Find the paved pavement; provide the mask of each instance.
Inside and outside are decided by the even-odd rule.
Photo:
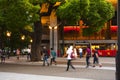
[[[14,73],[4,72],[0,72],[0,80],[94,80],[92,79],[77,78],[74,78],[62,77],[51,76],[37,75],[26,74]],[[7,75],[7,76],[6,77],[6,75]]]
[[[100,58],[100,62],[101,62],[103,66],[101,67],[96,66],[95,68],[91,67],[90,66],[87,70],[85,67],[86,66],[85,63],[85,58],[79,59],[78,57],[78,59],[73,61],[73,65],[76,67],[76,71],[74,71],[70,69],[70,71],[66,72],[65,73],[66,64],[66,60],[67,62],[66,58],[57,58],[58,65],[57,63],[57,65],[53,65],[49,67],[45,66],[47,67],[43,68],[42,63],[42,61],[36,62],[31,62],[27,61],[26,56],[21,56],[19,61],[18,59],[17,61],[16,57],[11,57],[10,59],[6,59],[6,60],[5,64],[0,64],[0,80],[55,80],[53,79],[60,80],[115,80],[115,58],[111,57],[102,57]],[[10,69],[13,69],[14,67],[14,72],[13,70],[11,71]],[[27,64],[27,68],[25,69],[23,69],[26,67]],[[22,69],[24,70],[23,73],[22,71],[21,73]],[[6,68],[9,66],[9,67],[7,70]],[[36,71],[35,68],[38,68]],[[40,69],[38,72],[39,67]],[[32,70],[30,73],[31,68]],[[19,68],[21,69],[19,70],[18,70]],[[51,73],[55,72],[54,73],[54,74]],[[92,58],[91,61],[92,63]],[[16,67],[13,66],[15,65]],[[25,67],[23,68],[20,67]],[[32,69],[31,67],[32,65]],[[30,66],[30,70],[29,68]],[[27,69],[28,67],[28,71]],[[33,73],[34,71],[34,75]],[[89,72],[91,73],[88,73]]]

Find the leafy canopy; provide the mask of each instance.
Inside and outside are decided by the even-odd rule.
[[[85,35],[91,34],[100,30],[104,25],[104,23],[111,19],[114,15],[115,10],[111,3],[106,1],[107,0],[67,0],[65,4],[63,4],[60,6],[59,7],[57,10],[57,14],[60,19],[65,21],[68,24],[66,25],[70,24],[75,25],[77,21],[81,20],[85,23],[83,24],[89,27],[85,29],[84,32]]]
[[[8,29],[18,28],[18,29],[22,28],[26,25],[31,24],[31,23],[36,21],[39,20],[39,16],[38,11],[40,10],[40,6],[38,5],[33,5],[33,4],[28,1],[30,0],[8,0],[10,1],[6,0],[4,0],[0,2],[1,6],[0,7],[0,11],[4,12],[2,13],[1,14],[4,21],[4,23]],[[4,3],[4,4],[1,3],[5,2]]]
[[[57,11],[57,15],[61,18],[59,19],[63,19],[68,22],[67,23],[67,24],[71,25],[74,24],[72,25],[76,24],[76,22],[80,20],[82,17],[82,16],[86,16],[89,10],[88,8],[90,7],[89,4],[89,0],[79,0],[81,1],[77,0],[67,0],[66,3],[65,3],[60,6],[59,7]]]

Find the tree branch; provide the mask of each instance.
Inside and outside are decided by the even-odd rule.
[[[31,36],[33,36],[33,32],[30,32],[26,30],[21,29],[23,30],[20,30],[21,33],[27,36],[33,37]]]

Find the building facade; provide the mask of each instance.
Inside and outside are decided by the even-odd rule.
[[[59,27],[59,25],[57,25],[57,18],[54,14],[55,14],[53,10],[53,12],[54,13],[49,16],[42,17],[42,21],[44,28],[43,35],[42,39],[43,37],[43,45],[49,45],[49,48],[54,48],[55,50],[59,55],[59,56],[63,56],[65,53],[68,46],[71,45],[75,46],[77,48],[82,47],[83,49],[87,47],[88,44],[91,45],[91,49],[94,49],[96,47],[100,49],[101,50],[103,50],[103,53],[101,53],[106,55],[104,56],[115,56],[115,54],[117,50],[117,28],[118,30],[117,23],[117,0],[107,0],[113,3],[113,7],[114,5],[116,9],[115,15],[111,20],[106,23],[105,24],[103,28],[104,29],[100,29],[102,30],[90,36],[84,36],[82,33],[85,27],[86,29],[86,26],[81,26],[82,22],[81,20],[79,23],[80,25],[74,26],[64,26],[64,29],[61,30]],[[55,29],[53,28],[56,26],[59,28]],[[49,28],[51,25],[52,29]],[[45,6],[44,4],[43,7]],[[43,10],[45,10],[44,8]],[[114,49],[114,53],[113,51]]]

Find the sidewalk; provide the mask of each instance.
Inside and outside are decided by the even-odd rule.
[[[92,69],[100,69],[111,70],[115,70],[115,58],[113,57],[101,57],[100,60],[101,65],[102,63],[102,67],[100,68],[97,66],[94,68],[90,66],[89,68]],[[6,59],[6,62],[4,63],[13,64],[30,65],[42,65],[43,62],[41,61],[35,62],[27,61],[27,60],[26,56],[21,56],[19,61],[18,59],[17,61],[16,56],[12,57],[9,58],[11,59]],[[85,63],[86,59],[84,57],[83,58],[79,59],[81,58],[77,58],[77,59],[72,61],[73,65],[78,68],[85,68],[86,66],[86,61]],[[56,60],[57,62],[57,67],[66,67],[67,59],[62,57],[58,57]],[[92,60],[93,60],[91,57],[90,61],[92,64]],[[56,66],[56,65],[53,64],[52,66]],[[47,60],[50,62],[50,59]]]
[[[38,64],[38,65],[42,63],[42,61],[35,62],[27,61],[27,59],[26,54],[25,56],[21,56],[19,60],[17,60],[16,56],[9,57],[11,58],[9,59],[6,58],[6,63],[10,63],[21,64],[32,64],[30,65],[34,64]],[[100,63],[104,64],[102,65],[111,66],[115,66],[115,57],[100,57],[100,60],[99,58]],[[77,59],[72,61],[74,64],[79,65],[84,65],[87,63],[85,62],[86,60],[84,56],[83,58],[79,59],[81,58],[77,58]],[[56,58],[57,63],[60,64],[66,64],[67,60],[68,59],[61,57],[57,57],[59,58]],[[93,62],[93,58],[90,58],[90,62],[92,63]],[[50,61],[50,58],[47,60]]]

